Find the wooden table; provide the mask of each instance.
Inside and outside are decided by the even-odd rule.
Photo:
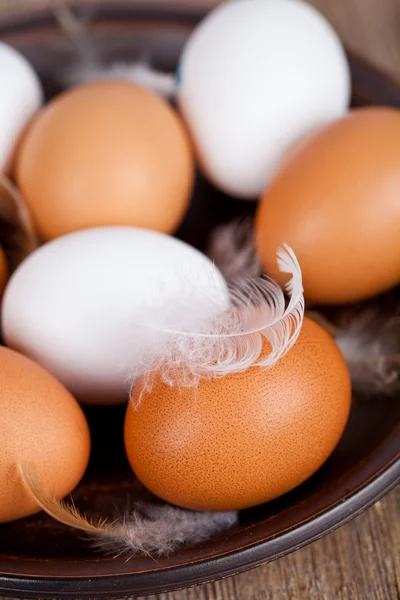
[[[211,584],[189,590],[149,597],[145,600],[396,600],[400,599],[400,486],[398,488],[355,520],[335,532],[305,548],[269,564],[248,572]]]
[[[400,600],[400,486],[398,488],[354,521],[315,543],[286,557],[252,571],[215,583],[193,589],[150,597],[145,600]],[[308,0],[315,6],[325,13],[349,46],[400,81],[400,0]],[[51,0],[0,0],[0,15],[8,11],[35,5],[42,6],[51,4]],[[202,4],[216,4],[215,0],[180,0]]]

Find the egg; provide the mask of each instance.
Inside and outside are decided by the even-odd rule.
[[[0,41],[0,77],[1,83],[0,106],[0,172],[8,170],[12,159],[12,155],[22,132],[30,119],[40,107],[43,101],[42,89],[38,77],[30,64],[25,57],[12,47]]]
[[[16,520],[38,512],[40,508],[24,485],[18,469],[25,464],[34,465],[45,487],[60,499],[67,495],[78,483],[83,475],[88,463],[90,451],[90,434],[84,414],[76,401],[58,381],[41,367],[29,359],[5,347],[0,347],[0,437],[1,441],[0,454],[0,523]]]
[[[0,246],[0,298],[3,292],[7,281],[8,273],[7,263],[6,258],[4,252]]]
[[[194,174],[194,160],[189,137],[177,113],[159,96],[131,83],[120,81],[101,81],[77,87],[58,96],[44,108],[33,122],[20,146],[15,165],[17,182],[31,210],[40,235],[43,239],[48,240],[76,230],[103,225],[132,225],[169,233],[176,231],[186,211],[191,194]]]
[[[255,198],[260,195],[291,145],[322,125],[344,115],[348,109],[350,94],[350,79],[348,63],[340,40],[326,19],[307,3],[297,0],[236,0],[222,3],[201,22],[189,38],[181,57],[178,80],[178,92],[179,106],[191,132],[202,169],[215,185],[234,197]]]
[[[30,255],[14,273],[5,291],[2,310],[2,330],[7,345],[31,357],[50,371],[82,402],[96,404],[112,404],[127,401],[130,387],[130,374],[141,362],[141,353],[147,331],[141,329],[143,311],[156,300],[162,305],[164,299],[176,292],[183,296],[195,289],[210,294],[214,290],[216,298],[228,299],[227,288],[222,276],[207,257],[185,243],[161,233],[130,227],[116,226],[90,229],[69,234],[47,243]]]
[[[400,283],[400,110],[379,107],[353,110],[350,115],[324,128],[299,145],[292,153],[264,193],[256,218],[256,244],[261,262],[269,274],[279,278],[274,252],[284,240],[295,250],[301,267],[306,298],[311,301],[330,304],[360,301],[378,294]]]
[[[351,397],[349,374],[344,359],[331,337],[317,324],[305,317],[300,336],[293,349],[270,370],[253,367],[246,371],[217,379],[202,381],[198,387],[175,388],[159,380],[150,392],[143,392],[139,381],[127,410],[125,425],[125,447],[130,464],[140,481],[152,492],[166,501],[190,509],[221,511],[247,508],[277,498],[305,481],[325,462],[339,441],[348,419]],[[141,393],[143,398],[137,408],[137,401]]]

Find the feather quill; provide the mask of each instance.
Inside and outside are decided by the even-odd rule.
[[[160,556],[170,554],[179,546],[198,543],[230,529],[237,523],[238,512],[211,513],[185,510],[158,501],[137,503],[132,513],[124,515],[121,519],[111,522],[102,518],[97,524],[80,512],[73,502],[68,503],[45,491],[36,469],[33,465],[23,464],[20,468],[21,477],[25,485],[41,508],[51,517],[67,526],[80,530],[87,534],[93,546],[104,553],[115,557],[124,555],[128,558],[136,554],[156,555]]]
[[[151,391],[156,375],[169,385],[197,386],[202,379],[210,379],[244,371],[251,367],[270,368],[289,351],[296,341],[301,329],[304,312],[304,301],[301,271],[293,251],[285,245],[277,252],[277,261],[281,272],[289,274],[289,280],[283,291],[276,282],[268,278],[246,279],[230,287],[230,307],[218,306],[215,293],[206,294],[202,291],[194,289],[174,294],[147,308],[138,320],[141,329],[140,360],[132,360],[131,380],[135,381],[142,373],[142,394]],[[286,305],[284,291],[290,298]],[[137,347],[137,335],[134,343]]]

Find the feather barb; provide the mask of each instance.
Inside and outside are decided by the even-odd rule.
[[[140,364],[133,364],[131,371],[131,382],[144,373],[141,382],[143,393],[151,391],[155,376],[160,377],[168,385],[197,386],[201,379],[210,379],[244,371],[251,367],[270,368],[289,351],[296,341],[301,329],[304,313],[304,301],[301,270],[294,252],[287,246],[283,246],[277,253],[278,266],[282,272],[291,275],[283,291],[271,278],[263,277],[246,279],[230,286],[228,303],[223,306],[215,302],[215,293],[205,294],[204,290],[188,289],[183,284],[181,289],[185,291],[162,298],[162,306],[156,302],[141,315],[139,328],[144,332]],[[289,296],[289,302],[285,302],[285,293]]]
[[[124,555],[128,558],[138,553],[150,556],[157,555],[168,555],[181,545],[197,543],[230,529],[237,521],[237,512],[212,513],[185,510],[164,503],[148,502],[137,503],[132,513],[123,515],[120,519],[111,522],[104,518],[100,519],[96,524],[78,510],[73,501],[69,503],[57,499],[54,494],[46,492],[35,467],[30,464],[21,464],[19,469],[23,483],[41,508],[51,517],[67,526],[80,530],[89,536],[93,546],[104,553],[115,557]]]

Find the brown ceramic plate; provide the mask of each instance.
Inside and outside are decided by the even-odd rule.
[[[281,556],[311,542],[346,522],[376,501],[399,481],[400,404],[398,399],[377,398],[355,398],[349,423],[341,443],[325,465],[306,483],[281,499],[241,514],[239,527],[227,535],[193,547],[183,548],[167,558],[134,557],[129,561],[98,556],[77,533],[56,523],[42,515],[0,527],[0,595],[36,598],[72,598],[140,596],[202,583],[243,571]],[[111,2],[106,6],[81,9],[90,23],[91,37],[103,58],[108,60],[150,57],[158,67],[173,69],[183,43],[200,14],[191,8],[149,10]],[[127,467],[122,444],[123,410],[119,408],[88,410],[93,436],[94,451],[89,471],[74,496],[78,505],[94,516],[112,510],[112,504],[126,502],[133,488],[132,475]],[[48,97],[61,89],[59,74],[74,58],[74,48],[61,32],[50,13],[31,13],[22,17],[12,17],[0,23],[0,37],[18,47],[33,63],[42,77]],[[218,223],[249,210],[249,204],[234,201],[221,195],[199,178],[193,205],[178,235],[198,247],[204,248],[210,229]],[[386,104],[400,107],[400,88],[356,58],[351,57],[355,104]]]

